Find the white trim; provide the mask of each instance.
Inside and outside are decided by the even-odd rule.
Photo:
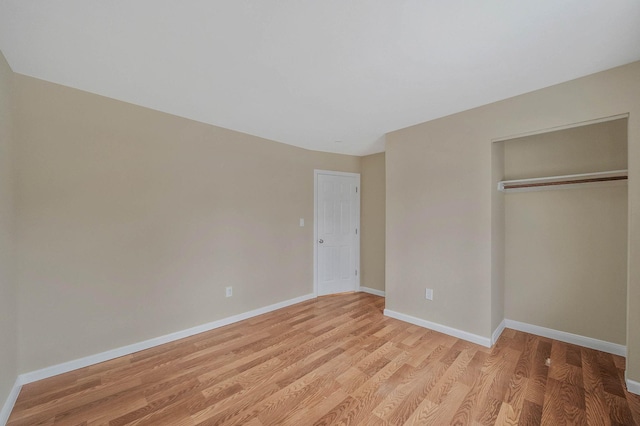
[[[26,384],[95,364],[113,359],[177,340],[231,324],[311,299],[316,298],[312,293],[299,297],[274,304],[191,328],[122,347],[70,361],[20,375],[18,378],[19,384]]]
[[[569,343],[625,357],[627,350],[626,346],[609,342],[588,337],[557,330],[521,322],[513,320],[505,319],[506,327],[520,331]]]
[[[626,378],[626,370],[625,372],[625,379],[628,393],[629,392],[638,395],[640,395],[640,382],[639,382]]]
[[[629,112],[621,114],[584,121],[570,124],[553,127],[544,129],[536,130],[508,136],[492,139],[492,142],[501,142],[523,137],[528,136],[532,136],[557,131],[569,129],[606,122],[612,121],[620,119],[629,118]]]
[[[359,286],[358,289],[359,292],[364,292],[383,297],[385,297],[385,291],[380,290],[367,287],[365,287]]]
[[[357,202],[355,215],[356,219],[356,227],[358,231],[356,235],[355,248],[355,264],[358,272],[355,278],[355,289],[357,290],[360,286],[360,278],[361,274],[360,261],[360,231],[361,227],[360,220],[361,196],[361,175],[358,173],[332,171],[328,170],[314,169],[314,219],[313,230],[314,234],[313,247],[313,292],[314,296],[318,296],[318,289],[317,246],[318,238],[317,229],[318,219],[317,215],[318,181],[318,175],[323,174],[327,175],[355,177],[357,182],[356,183],[358,189],[357,194]]]
[[[408,315],[400,313],[387,309],[384,310],[384,315],[393,318],[436,331],[458,338],[477,344],[487,347],[491,347],[491,342],[489,338],[484,337],[461,330],[446,326]]]
[[[22,385],[19,378],[17,378],[0,412],[0,425],[6,425],[7,422],[12,411],[21,389]]]
[[[503,319],[499,325],[497,327],[492,334],[491,341],[491,345],[493,346],[497,341],[504,330],[506,326],[506,321]]]
[[[314,216],[313,227],[313,287],[313,293],[317,298],[318,292],[318,285],[317,278],[318,274],[317,255],[317,247],[318,235],[317,226],[318,220],[317,207],[318,203],[317,200],[317,196],[318,178],[319,170],[314,170],[314,198],[313,212]]]

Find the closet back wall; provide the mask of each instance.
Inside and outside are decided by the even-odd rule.
[[[627,184],[608,187],[580,186],[570,189],[512,193],[505,194],[505,316],[510,319],[619,344],[626,345],[627,241]],[[627,169],[627,119],[612,121],[505,141],[505,179],[517,179]]]

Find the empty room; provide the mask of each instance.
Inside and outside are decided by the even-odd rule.
[[[640,4],[637,0],[411,1],[86,1],[0,0],[0,425],[368,425],[640,425]]]

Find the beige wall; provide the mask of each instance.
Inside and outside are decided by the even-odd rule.
[[[16,379],[17,373],[17,303],[16,288],[13,270],[14,259],[13,240],[14,206],[13,199],[13,182],[12,161],[13,157],[12,140],[12,123],[13,73],[0,52],[0,410]]]
[[[505,161],[504,166],[504,179],[522,179],[545,176],[553,176],[625,169],[628,165],[627,158],[627,134],[628,120],[623,118],[609,121],[512,139],[499,143],[504,144]]]
[[[17,206],[19,305],[19,371],[23,373],[202,324],[313,292],[313,168],[360,173],[360,157],[314,152],[207,125],[30,78],[16,74],[18,155]],[[224,286],[233,286],[233,298],[224,298]],[[299,218],[305,218],[307,226],[299,228]]]
[[[506,195],[506,266],[505,271],[506,289],[505,316],[510,319],[624,345],[626,341],[627,237],[627,186],[609,187],[577,187],[567,190],[562,190],[510,193]],[[505,155],[505,179],[536,177],[627,169],[627,120],[624,119],[515,139],[503,142]]]
[[[630,379],[640,381],[640,254],[640,99],[640,61],[628,65],[387,134],[386,153],[387,198],[386,303],[390,309],[487,337],[492,333],[492,216],[494,186],[492,180],[492,141],[514,135],[625,113],[630,113],[628,125],[629,191],[629,254],[627,340],[629,357],[627,373]],[[434,300],[429,302],[424,299],[424,289],[428,285],[435,289]]]
[[[492,221],[491,228],[491,325],[491,330],[497,330],[505,317],[505,203],[505,198],[503,193],[499,191],[493,191],[491,195],[492,204],[491,207],[491,217]],[[492,187],[497,188],[498,182],[504,179],[504,168],[505,152],[503,143],[494,143],[491,148],[492,162]]]
[[[385,187],[385,153],[379,153],[362,157],[361,188],[361,265],[362,274],[360,286],[385,291]]]

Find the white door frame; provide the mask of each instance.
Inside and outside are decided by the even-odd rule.
[[[341,172],[325,170],[314,169],[314,220],[313,263],[314,267],[313,284],[313,293],[316,298],[318,295],[318,221],[317,213],[318,201],[318,175],[344,176],[355,177],[357,182],[356,213],[356,228],[357,230],[355,244],[355,261],[357,274],[355,278],[355,291],[360,291],[360,233],[360,206],[361,202],[360,179],[360,173]]]

